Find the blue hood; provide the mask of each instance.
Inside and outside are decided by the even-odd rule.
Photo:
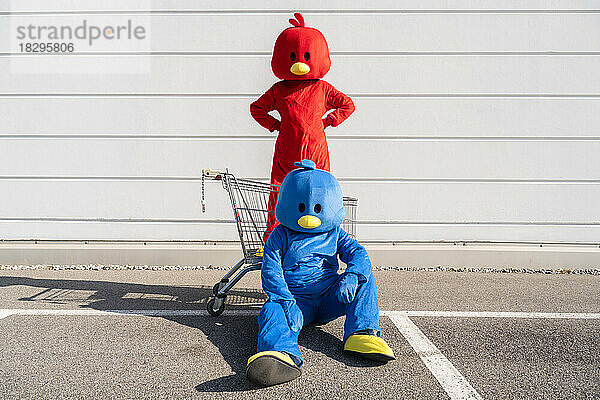
[[[286,176],[281,186],[276,206],[275,213],[277,220],[283,225],[295,231],[310,233],[317,233],[329,231],[341,225],[344,218],[343,198],[340,186],[336,178],[327,171],[316,169],[316,164],[312,161],[307,159],[295,163],[299,168],[292,171]]]

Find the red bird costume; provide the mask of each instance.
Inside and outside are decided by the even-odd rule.
[[[318,169],[330,170],[329,153],[324,128],[330,126],[337,126],[352,114],[355,108],[351,99],[328,83],[320,79],[329,71],[331,64],[327,42],[319,30],[305,26],[304,19],[300,13],[295,13],[296,20],[289,20],[293,27],[287,28],[280,34],[275,43],[271,63],[273,74],[282,80],[276,83],[250,106],[250,113],[259,124],[272,132],[276,130],[280,132],[276,141],[270,179],[272,184],[280,185],[287,174],[295,168],[294,162],[309,159],[315,162]],[[274,194],[270,197],[268,208],[270,212],[264,240],[278,223],[273,213],[278,196]],[[281,117],[281,122],[267,113],[276,109]],[[323,115],[330,110],[334,110],[324,120]]]

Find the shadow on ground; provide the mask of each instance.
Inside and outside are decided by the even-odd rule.
[[[125,283],[106,281],[59,279],[47,279],[7,276],[0,276],[0,287],[19,286],[39,288],[39,292],[31,296],[18,299],[19,301],[52,304],[70,304],[97,310],[205,310],[207,301],[213,296],[212,287],[202,286],[178,286]],[[194,388],[199,392],[236,392],[257,389],[245,379],[246,359],[256,351],[257,333],[258,329],[256,316],[227,316],[227,309],[258,309],[266,299],[266,295],[260,290],[250,289],[230,290],[227,299],[227,307],[224,315],[220,317],[162,316],[156,318],[164,318],[174,322],[200,330],[219,351],[235,374],[200,383]],[[376,366],[381,364],[358,358],[348,356],[343,353],[341,340],[318,326],[311,325],[304,328],[299,337],[299,345],[351,366]]]

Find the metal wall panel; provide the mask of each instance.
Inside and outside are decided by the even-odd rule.
[[[592,139],[599,137],[600,117],[600,98],[522,97],[518,98],[502,97],[487,98],[477,97],[393,97],[375,98],[355,97],[356,112],[339,127],[327,129],[327,136],[389,137],[468,138],[483,138],[496,137],[508,140],[516,138],[572,138],[585,137]],[[87,97],[0,97],[0,137],[26,135],[84,136],[89,135],[131,136],[198,137],[226,136],[231,137],[247,136],[269,138],[273,135],[255,123],[248,112],[249,104],[258,96],[222,97],[147,97],[137,98]],[[30,118],[34,111],[37,118]]]
[[[548,140],[456,139],[452,140],[330,137],[328,141],[331,154],[332,170],[340,180],[390,181],[433,180],[468,181],[479,180],[512,181],[600,182],[598,178],[600,171],[600,142],[591,140]],[[203,168],[228,169],[241,177],[268,178],[274,144],[274,134],[262,138],[183,138],[171,139],[141,138],[18,138],[0,138],[0,157],[3,161],[2,175],[6,177],[85,178],[114,178],[131,177],[156,179],[199,178]]]
[[[600,194],[600,184],[554,183],[511,183],[419,182],[407,183],[354,181],[341,183],[344,194],[359,197],[358,220],[371,223],[387,222],[434,223],[465,223],[554,224],[592,225],[600,222],[600,209],[596,207]],[[232,220],[232,212],[225,192],[216,181],[207,186],[207,214],[202,214],[200,210],[201,192],[199,182],[147,180],[76,181],[75,180],[13,180],[3,181],[0,189],[5,196],[0,197],[0,220],[54,218],[79,220],[103,219],[110,223],[112,219],[124,220],[165,221]]]
[[[62,240],[83,241],[88,240],[117,241],[139,241],[142,247],[144,241],[222,241],[235,242],[238,237],[234,223],[148,222],[92,222],[80,221],[76,222],[54,221],[20,221],[3,221],[0,225],[0,235],[4,238],[13,239]],[[409,241],[426,242],[430,243],[439,241],[474,242],[488,241],[495,242],[572,243],[596,242],[600,234],[600,225],[536,225],[460,224],[380,224],[370,223],[357,225],[357,234],[362,243],[377,241],[385,243]],[[220,261],[221,265],[234,261],[234,257]],[[201,257],[197,263],[203,264]],[[597,267],[597,263],[589,266]],[[177,263],[177,259],[170,262]],[[486,265],[485,261],[480,264]]]
[[[340,178],[345,192],[360,197],[358,238],[379,241],[480,241],[597,242],[599,236],[600,151],[600,13],[595,1],[456,1],[422,1],[365,1],[302,2],[308,23],[325,32],[333,54],[333,68],[325,79],[354,98],[358,111],[342,126],[328,130],[333,170]],[[167,0],[147,1],[1,1],[0,6],[0,34],[6,34],[12,20],[50,15],[57,20],[78,20],[87,15],[148,16],[152,22],[151,53],[127,52],[83,55],[22,56],[10,53],[5,41],[0,47],[0,205],[0,239],[135,240],[236,240],[225,192],[214,182],[207,184],[208,213],[200,214],[199,174],[202,167],[228,167],[246,177],[268,176],[274,137],[249,118],[247,105],[275,81],[269,67],[269,54],[275,37],[284,27],[297,2],[263,2],[259,5],[241,1],[200,2]]]
[[[600,34],[600,14],[591,13],[553,14],[544,13],[532,14],[463,13],[447,14],[422,13],[418,14],[386,13],[374,13],[352,14],[342,12],[325,14],[306,12],[305,15],[307,26],[316,27],[323,32],[334,55],[345,52],[367,54],[374,52],[400,53],[407,52],[564,52],[587,52],[600,50],[600,44],[596,39]],[[175,16],[155,10],[149,19],[151,23],[151,41],[149,50],[160,52],[238,52],[244,54],[271,52],[276,36],[289,25],[285,13],[241,13],[220,15],[187,13]],[[92,18],[94,14],[58,15],[52,17],[53,24],[77,26],[85,18]],[[9,32],[11,16],[0,16],[0,32],[3,36]],[[77,51],[108,51],[110,43],[98,41],[93,47],[81,49]],[[42,20],[39,16],[27,15],[20,17],[25,24]],[[5,41],[0,44],[0,52],[11,51],[10,42]],[[140,16],[132,15],[131,19],[135,22]],[[538,29],[530,29],[533,24]],[[369,29],[375,26],[379,29]]]
[[[594,97],[600,92],[600,55],[543,57],[536,56],[397,56],[372,55],[368,56],[332,56],[332,68],[325,79],[344,93],[358,97],[379,97],[412,95],[437,96],[505,96],[527,97],[560,95],[578,98],[583,96]],[[124,96],[149,95],[162,95],[229,96],[243,94],[260,95],[276,81],[270,69],[270,58],[265,56],[106,56],[65,56],[45,55],[37,57],[28,56],[0,57],[0,70],[7,71],[15,70],[20,72],[0,74],[0,87],[3,94],[120,94]],[[150,71],[146,73],[119,73],[124,69],[130,72],[134,67]],[[68,74],[70,68],[87,73]],[[45,74],[38,71],[63,71],[60,73]]]
[[[274,12],[303,11],[308,9],[312,10],[356,12],[362,13],[391,10],[425,12],[440,12],[444,13],[453,12],[526,12],[530,11],[561,12],[568,10],[580,10],[593,11],[597,9],[597,1],[591,0],[455,0],[450,3],[446,0],[373,0],[369,1],[361,0],[330,0],[326,2],[319,0],[304,0],[300,3],[296,0],[264,0],[259,3],[242,0],[208,0],[200,2],[196,0],[72,0],[55,0],[51,2],[44,0],[21,0],[17,2],[10,0],[0,0],[0,10],[9,11],[85,11],[106,10],[127,11],[145,9],[150,6],[154,10],[189,11],[206,10],[213,13],[226,12],[254,12],[258,9]]]

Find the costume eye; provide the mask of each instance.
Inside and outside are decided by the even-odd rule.
[[[305,52],[304,54],[304,58],[307,62],[310,58],[310,54],[309,52]]]
[[[296,56],[295,52],[291,52],[290,57],[292,61],[295,61],[296,60]]]
[[[321,211],[321,206],[320,204],[316,204],[314,207],[314,211],[317,213],[320,213]]]
[[[299,203],[298,209],[300,212],[304,212],[306,207],[305,208],[305,204],[303,203]]]

